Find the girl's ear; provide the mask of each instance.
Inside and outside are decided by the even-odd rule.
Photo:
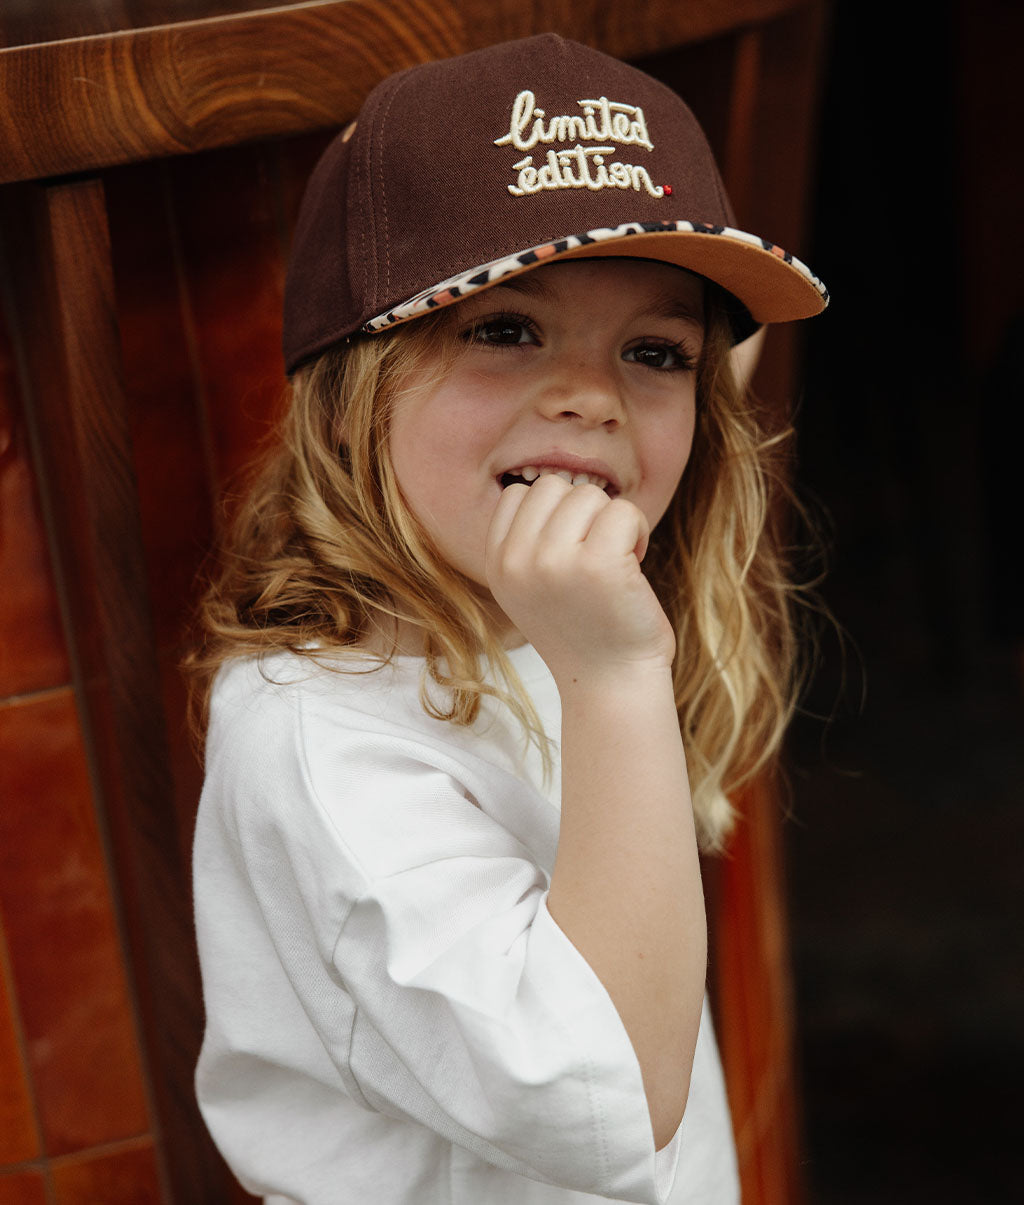
[[[738,386],[744,391],[749,387],[760,357],[767,327],[761,326],[753,334],[735,346],[730,351],[730,363]]]

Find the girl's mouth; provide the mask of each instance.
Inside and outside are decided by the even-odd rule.
[[[572,485],[592,484],[598,486],[613,498],[619,491],[606,479],[596,474],[584,472],[575,472],[565,469],[527,465],[503,473],[498,480],[502,489],[514,484],[521,483],[529,486],[542,476],[553,475],[558,476]]]

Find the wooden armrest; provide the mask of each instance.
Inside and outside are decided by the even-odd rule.
[[[185,12],[209,10],[212,16],[116,29],[109,5],[97,5],[92,27],[81,14],[61,16],[56,0],[47,0],[32,19],[0,22],[0,158],[0,183],[66,174],[339,125],[350,119],[373,84],[396,69],[551,28],[623,58],[634,58],[765,21],[804,4],[805,0],[661,0],[637,6],[614,0],[541,0],[526,7],[518,0],[316,0],[270,8],[250,5],[244,12],[226,13],[227,0],[194,0]],[[115,6],[123,21],[134,5],[121,3]],[[146,15],[160,17],[161,5],[146,4]],[[65,30],[92,32],[61,37]]]

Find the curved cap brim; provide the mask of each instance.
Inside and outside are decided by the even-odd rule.
[[[735,228],[683,221],[656,223],[633,223],[566,236],[458,274],[367,321],[362,328],[367,333],[378,332],[450,304],[506,279],[559,259],[606,257],[646,258],[678,266],[713,280],[739,301],[753,319],[745,333],[764,323],[802,319],[818,314],[828,305],[829,295],[824,283],[802,262],[773,243]]]

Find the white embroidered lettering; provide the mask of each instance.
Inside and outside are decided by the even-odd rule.
[[[639,192],[642,186],[651,195],[657,197],[663,196],[665,191],[663,187],[654,185],[648,172],[645,167],[634,165],[628,165],[632,179],[631,181],[633,189]]]
[[[552,151],[548,151],[546,162],[537,172],[537,189],[555,189],[565,187],[562,177],[557,155]]]
[[[533,134],[528,140],[524,136],[536,111],[543,118],[543,111],[536,109],[535,96],[531,90],[524,90],[518,94],[513,105],[510,128],[507,134],[495,140],[494,144],[499,146],[511,143],[516,149],[529,150],[534,146],[537,140],[535,123]]]
[[[611,101],[604,97],[594,100],[581,100],[576,103],[584,109],[584,115],[568,114],[551,117],[545,126],[546,111],[537,106],[535,94],[529,89],[520,92],[514,101],[509,131],[493,141],[498,146],[511,144],[518,150],[531,150],[538,142],[546,144],[569,141],[612,141],[620,143],[641,145],[651,151],[653,147],[647,132],[644,114],[640,107]]]
[[[547,151],[543,164],[535,165],[533,155],[528,155],[513,165],[517,182],[508,185],[509,192],[518,197],[554,189],[581,188],[596,191],[606,188],[644,190],[656,199],[665,196],[665,189],[654,184],[645,166],[605,160],[616,154],[620,145],[632,145],[654,150],[641,107],[610,100],[606,97],[579,100],[577,104],[583,113],[547,115],[531,89],[523,89],[513,102],[508,132],[493,141],[495,146],[510,145],[519,151],[530,151],[539,145],[574,142],[574,147]],[[597,142],[603,145],[583,147],[583,142]]]
[[[573,174],[572,170],[572,166],[575,160],[575,156],[573,152],[567,151],[562,151],[558,153],[558,159],[562,172],[562,177],[564,186],[574,188],[583,186],[583,182],[581,178]],[[549,155],[553,153],[549,151]]]
[[[604,156],[615,152],[613,146],[585,147],[579,144],[571,150],[547,152],[544,164],[539,167],[534,166],[533,156],[527,156],[512,166],[518,174],[516,183],[508,185],[508,191],[517,197],[547,190],[570,188],[586,188],[594,192],[609,187],[643,189],[656,199],[664,196],[664,188],[654,185],[645,167],[617,162],[606,166]]]
[[[538,191],[537,180],[537,170],[532,165],[532,156],[528,156],[513,166],[513,170],[518,170],[518,187],[514,185],[508,185],[509,191],[515,195],[524,195]]]
[[[557,142],[563,142],[578,141],[587,138],[587,129],[585,119],[579,116],[566,116],[553,119],[549,131],[549,136],[544,141]]]
[[[604,97],[594,100],[582,100],[577,103],[585,108],[585,114],[591,115],[599,108],[602,116],[602,129],[591,136],[603,141],[611,140],[625,143],[641,145],[650,150],[654,149],[647,132],[645,118],[641,107],[611,101]]]

